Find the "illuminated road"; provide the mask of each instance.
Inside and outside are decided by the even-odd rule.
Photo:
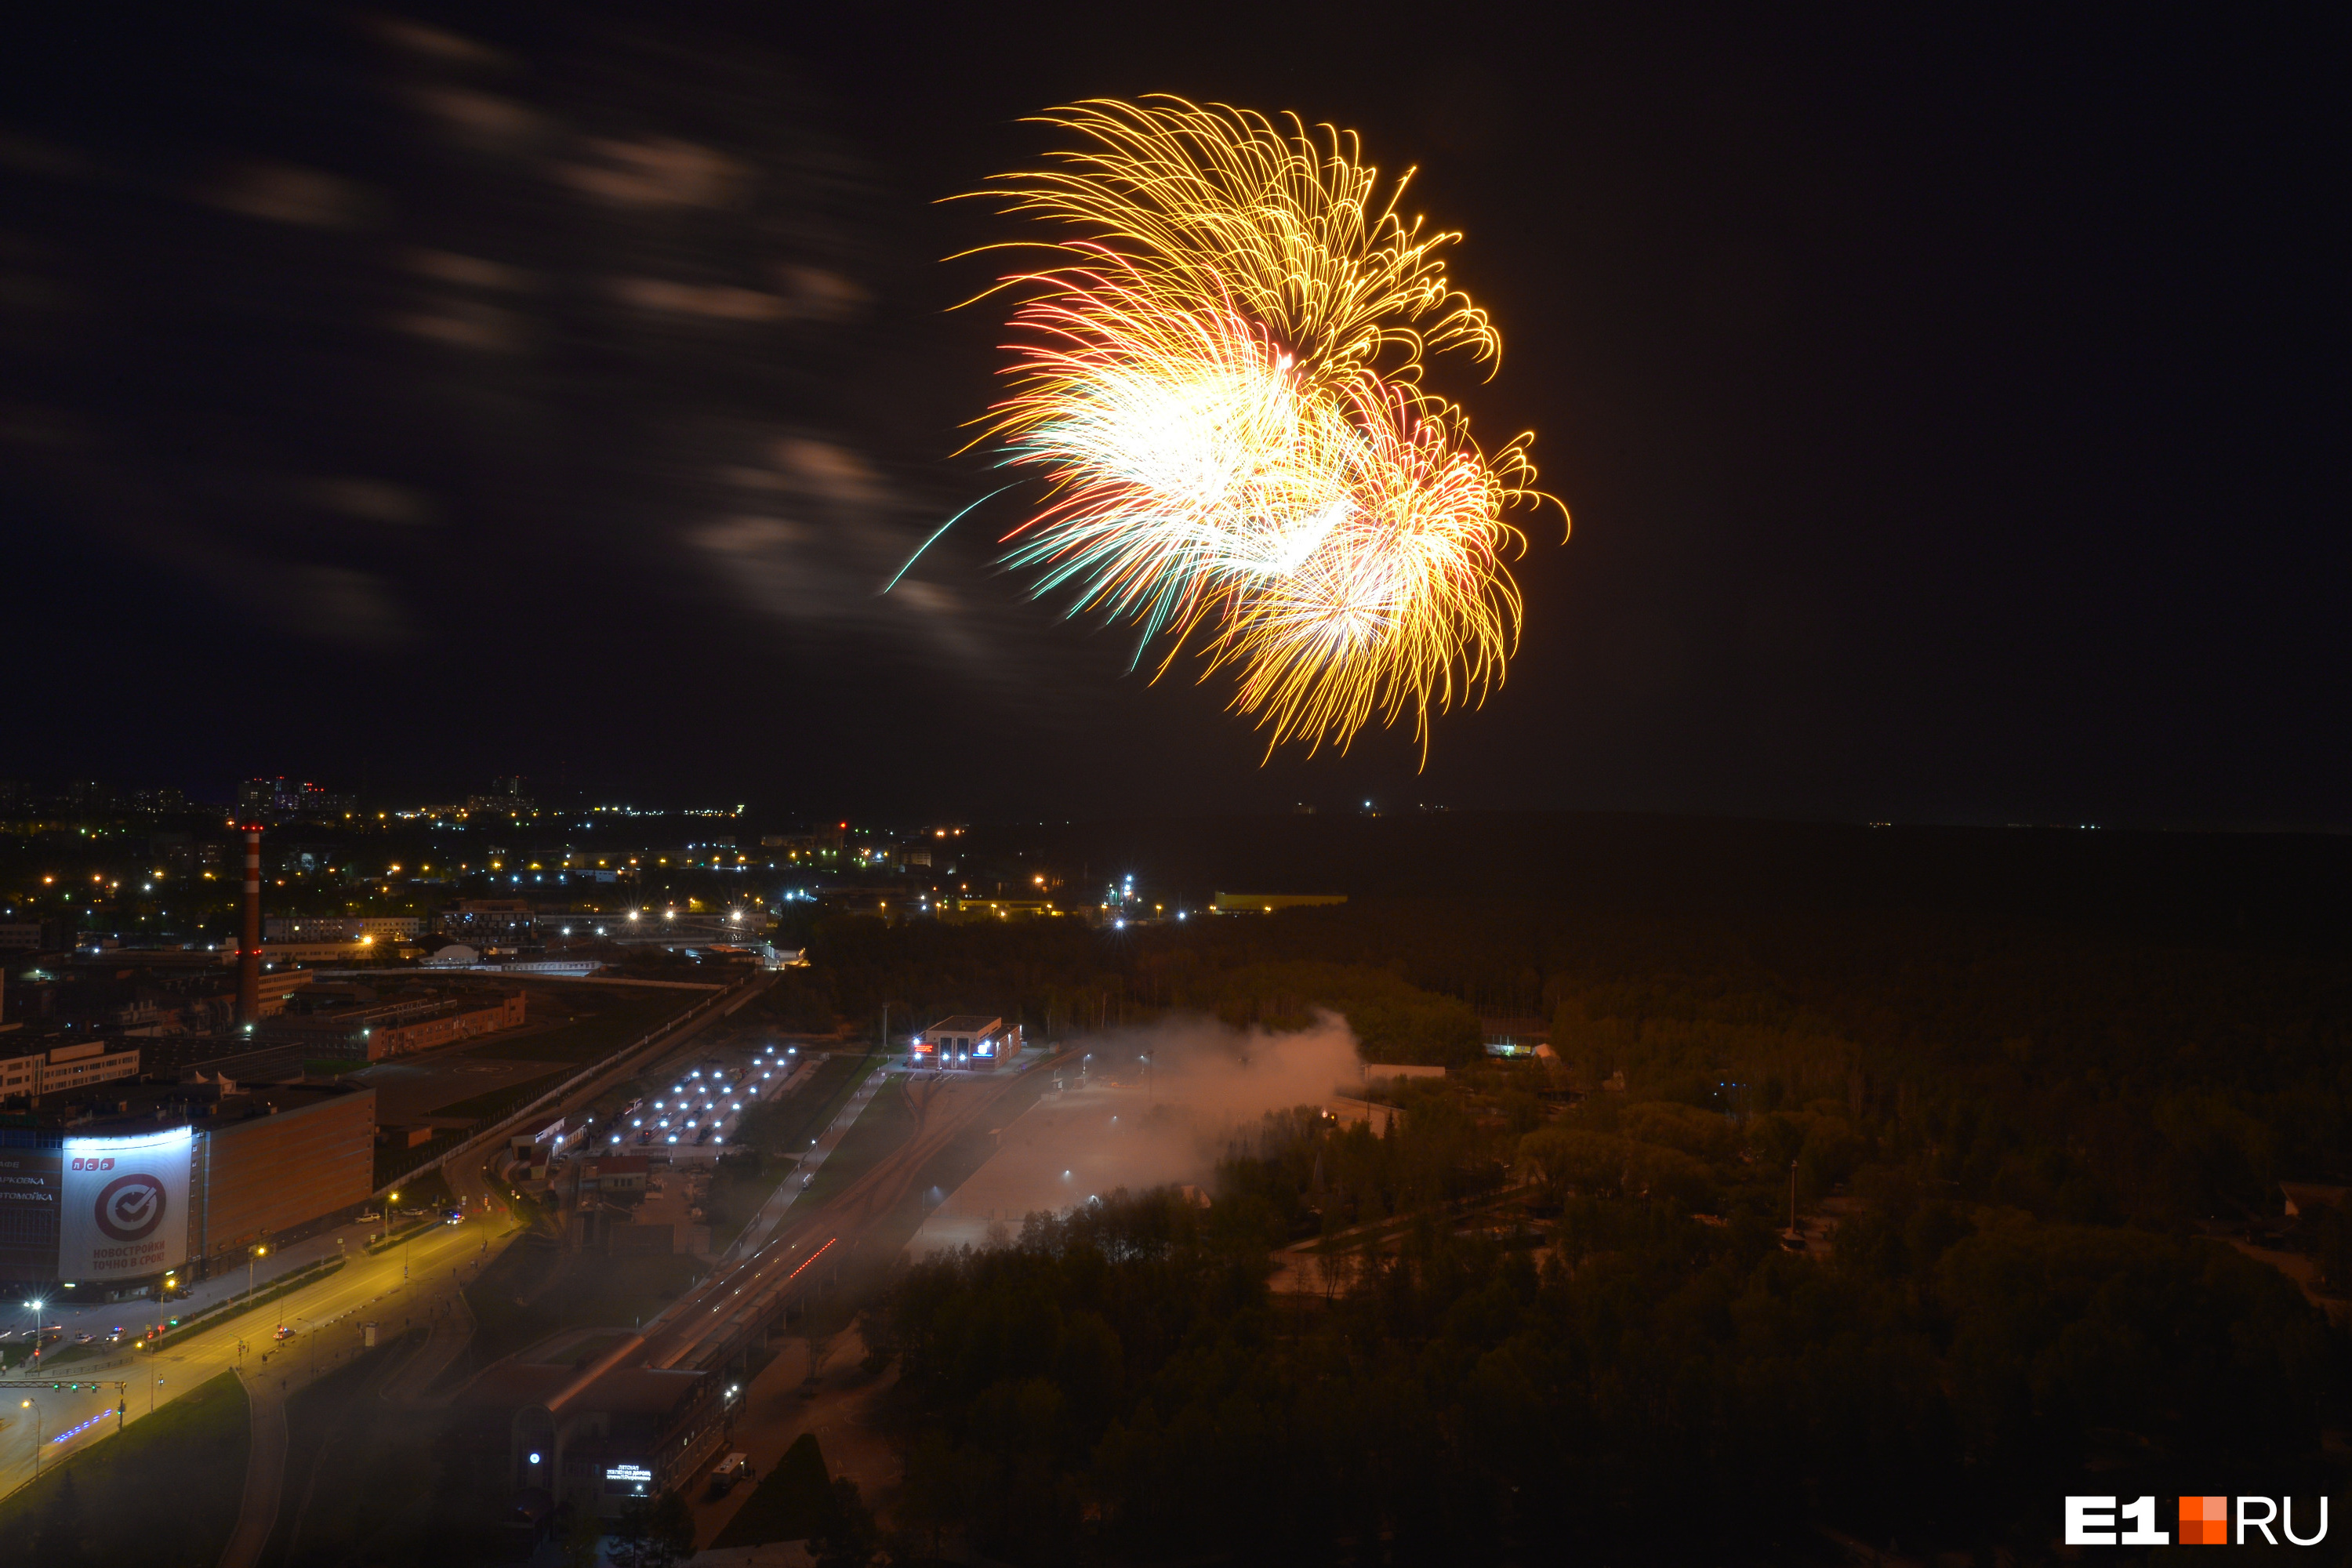
[[[92,1389],[88,1378],[128,1380],[128,1421],[134,1422],[223,1371],[244,1365],[252,1376],[278,1379],[289,1393],[360,1349],[363,1321],[380,1322],[386,1339],[397,1335],[408,1321],[424,1321],[515,1233],[496,1217],[434,1228],[375,1258],[360,1254],[328,1278],[165,1348],[154,1355],[134,1352],[128,1365],[106,1365],[107,1357],[44,1369],[43,1376],[66,1384],[83,1378],[83,1390],[11,1390],[0,1414],[0,1495],[5,1495],[32,1479],[36,1411],[21,1403],[31,1398],[38,1408],[43,1468],[115,1431],[112,1389]],[[298,1331],[283,1347],[272,1347],[271,1332],[281,1321]],[[10,1375],[30,1377],[29,1368],[18,1367]],[[61,1444],[57,1435],[79,1428]]]
[[[689,1366],[711,1351],[740,1308],[792,1282],[821,1257],[847,1255],[865,1230],[892,1210],[925,1165],[964,1130],[1031,1079],[1028,1073],[985,1079],[941,1076],[908,1081],[906,1094],[917,1125],[908,1141],[814,1210],[789,1214],[772,1238],[742,1262],[715,1271],[710,1279],[667,1309],[641,1336],[617,1348],[583,1375],[589,1378],[626,1361],[665,1367]],[[1029,1073],[1050,1070],[1058,1058],[1030,1068]]]

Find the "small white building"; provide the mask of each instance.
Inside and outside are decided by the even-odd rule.
[[[992,1068],[1022,1049],[1022,1028],[1017,1025],[1007,1026],[1001,1017],[961,1014],[942,1018],[916,1037],[911,1043],[911,1061],[913,1066],[980,1069]]]

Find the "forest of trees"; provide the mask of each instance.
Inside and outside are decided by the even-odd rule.
[[[2315,1256],[2319,1289],[2344,1282],[2345,1226],[2332,1209],[2286,1223],[2277,1182],[2342,1180],[2352,1124],[2352,965],[2325,947],[2161,942],[2132,931],[1930,917],[1605,920],[1557,908],[1396,902],[1114,937],[1078,928],[819,927],[808,982],[835,1005],[987,1004],[1065,1030],[1185,1008],[1281,1028],[1330,1005],[1356,1020],[1369,1056],[1453,1063],[1443,1084],[1405,1084],[1388,1134],[1286,1114],[1225,1161],[1209,1209],[1144,1193],[1028,1226],[1011,1246],[918,1265],[868,1316],[877,1358],[900,1358],[908,1479],[896,1515],[1018,1563],[1213,1556],[1395,1562],[1785,1560],[1832,1552],[1830,1533],[1923,1557],[1945,1549],[2047,1561],[2065,1492],[2341,1492],[2322,1431],[2344,1425],[2347,1341],[2294,1280],[2230,1241]],[[1550,1015],[1558,1063],[1478,1064],[1478,1010]],[[1271,1250],[1318,1234],[1347,1258],[1320,1293],[1270,1292]],[[1799,1204],[1838,1223],[1810,1255],[1783,1244],[1792,1165]]]

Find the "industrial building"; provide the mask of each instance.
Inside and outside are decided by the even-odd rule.
[[[535,908],[526,900],[464,900],[434,916],[434,931],[484,952],[509,951],[534,944],[540,940]]]
[[[372,1088],[349,1084],[257,1085],[216,1095],[204,1115],[194,1119],[187,1257],[198,1279],[222,1266],[241,1262],[246,1246],[264,1236],[282,1237],[366,1204],[373,1191],[375,1096]]]
[[[424,920],[416,917],[358,915],[271,917],[265,920],[265,943],[320,942],[352,943],[369,938],[378,944],[414,942],[424,935]]]
[[[193,1279],[243,1262],[248,1244],[266,1238],[289,1240],[363,1205],[373,1188],[374,1090],[355,1085],[256,1085],[201,1081],[184,1085],[125,1084],[102,1100],[85,1093],[0,1128],[0,1281],[35,1286],[69,1281],[124,1293],[147,1290],[168,1269]]]
[[[1214,913],[1270,913],[1291,908],[1340,905],[1347,903],[1346,895],[1324,893],[1270,893],[1230,892],[1215,891],[1210,909]]]
[[[88,1039],[74,1043],[25,1050],[10,1055],[0,1055],[0,1102],[24,1095],[37,1105],[41,1099],[73,1088],[137,1077],[141,1069],[141,1050],[102,1039]]]
[[[513,1409],[509,1442],[517,1521],[535,1524],[555,1508],[568,1504],[610,1519],[622,1513],[631,1500],[650,1499],[687,1482],[720,1447],[732,1409],[719,1374],[712,1371],[646,1365],[597,1367],[576,1373],[571,1367],[508,1366],[467,1391],[467,1404]]]
[[[520,990],[499,996],[410,989],[382,999],[367,986],[320,986],[304,999],[311,1005],[258,1025],[251,1035],[257,1045],[293,1045],[307,1058],[380,1061],[521,1026],[526,1016],[525,996]]]

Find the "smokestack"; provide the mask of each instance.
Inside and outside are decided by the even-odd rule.
[[[260,840],[264,828],[258,824],[244,824],[238,828],[245,840],[245,861],[242,932],[238,952],[237,1022],[251,1025],[259,1017],[261,941],[260,878]]]

